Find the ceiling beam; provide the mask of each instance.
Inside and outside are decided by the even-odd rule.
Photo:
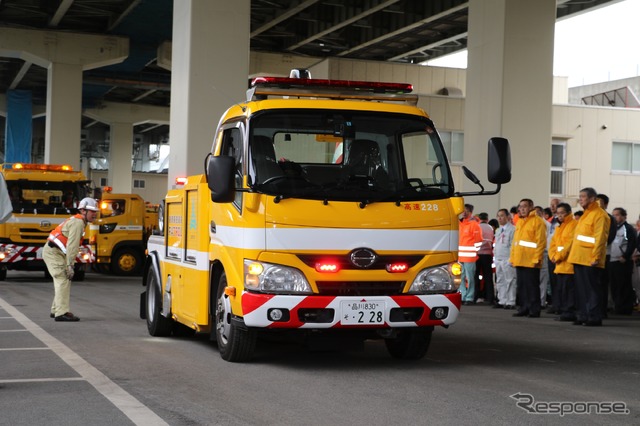
[[[139,133],[145,133],[152,130],[162,126],[167,125],[163,123],[159,123],[154,125],[139,131]]]
[[[306,0],[298,5],[289,9],[285,12],[274,19],[264,24],[260,27],[254,31],[250,33],[250,37],[252,38],[256,36],[278,24],[288,19],[297,14],[303,10],[318,2],[320,0]]]
[[[440,13],[421,20],[384,35],[361,44],[342,52],[335,54],[341,57],[375,44],[379,43],[389,38],[391,38],[424,25],[441,19],[447,16],[468,8],[469,2],[465,3]]]
[[[398,2],[400,0],[387,0],[377,6],[367,9],[361,13],[350,18],[325,30],[320,32],[301,41],[287,48],[288,51],[292,51],[310,42],[340,29],[381,10],[393,4]]]
[[[9,87],[9,90],[12,90],[16,88],[24,77],[29,69],[31,67],[32,63],[28,61],[25,61],[18,73],[17,73]]]
[[[56,11],[51,19],[48,24],[48,27],[53,28],[57,27],[64,16],[75,0],[62,0]]]
[[[114,23],[110,24],[107,30],[108,32],[111,31],[120,24],[123,19],[130,14],[135,7],[142,1],[140,0],[135,0],[130,3],[130,5],[112,22]]]
[[[132,99],[132,102],[137,102],[142,99],[152,94],[158,90],[154,89],[151,89],[146,91],[140,95]]]
[[[411,55],[433,49],[439,46],[464,38],[468,37],[468,32],[464,32],[445,39],[440,40],[420,47],[388,59],[386,61],[395,61]]]

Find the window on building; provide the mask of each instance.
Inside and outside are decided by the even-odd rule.
[[[450,163],[462,163],[464,159],[464,133],[459,132],[439,131],[439,133],[445,152]],[[435,153],[431,152],[429,158],[435,158]]]
[[[107,183],[108,182],[107,178],[100,178],[100,187],[103,187],[108,186]]]
[[[612,142],[612,155],[611,170],[616,172],[635,173],[640,173],[640,142],[635,143],[633,142]]]
[[[565,191],[566,165],[566,141],[553,140],[551,147],[551,182],[550,193],[553,195],[564,195]]]
[[[141,180],[135,179],[134,180],[133,184],[134,188],[145,188],[145,180]]]

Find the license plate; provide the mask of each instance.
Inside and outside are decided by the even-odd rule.
[[[384,301],[341,301],[341,319],[340,323],[344,325],[370,325],[385,324],[385,305]]]

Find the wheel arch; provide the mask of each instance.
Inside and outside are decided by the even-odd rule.
[[[149,273],[154,273],[159,286],[161,286],[161,270],[159,258],[157,251],[151,251],[146,257],[143,265],[142,284],[145,288],[147,284],[147,277]]]

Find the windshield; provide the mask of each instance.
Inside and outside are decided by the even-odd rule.
[[[454,192],[448,165],[438,136],[430,119],[411,115],[360,111],[280,110],[257,114],[251,120],[249,140],[249,176],[254,190],[283,198],[294,197],[298,198],[371,202],[436,199],[450,196]]]
[[[117,216],[123,215],[125,210],[126,202],[124,199],[105,198],[104,197],[100,203],[100,216],[101,218]]]
[[[88,192],[87,182],[72,182],[68,181],[62,182],[39,181],[25,180],[7,180],[7,185],[14,213],[51,214],[69,215],[77,213],[77,206],[80,200],[85,197]]]

